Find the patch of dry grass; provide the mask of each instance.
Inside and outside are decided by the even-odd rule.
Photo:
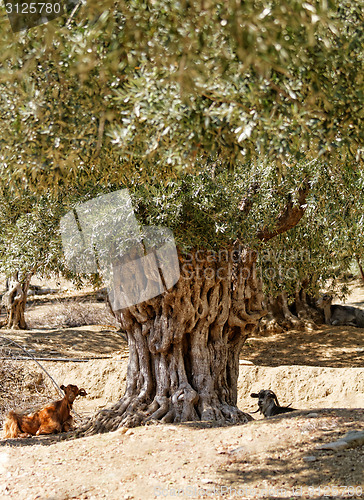
[[[51,395],[45,384],[45,375],[40,370],[34,369],[29,371],[29,361],[15,360],[10,349],[4,346],[0,346],[0,424],[2,424],[8,412],[16,408],[22,410],[26,408],[37,406],[49,401]]]
[[[92,325],[104,325],[106,324],[118,327],[118,323],[108,309],[105,303],[92,302],[86,301],[73,300],[69,301],[57,301],[51,305],[44,305],[30,306],[26,311],[26,321],[30,329],[47,328],[65,328],[78,327]]]

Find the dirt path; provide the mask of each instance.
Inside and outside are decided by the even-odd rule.
[[[182,425],[152,426],[130,430],[122,429],[113,433],[72,441],[54,443],[55,438],[40,438],[7,444],[0,452],[4,467],[0,489],[0,498],[61,500],[68,499],[112,499],[191,498],[293,498],[293,492],[302,491],[301,498],[322,498],[323,493],[334,492],[334,487],[340,486],[340,493],[337,498],[360,498],[360,488],[364,488],[363,479],[364,461],[363,450],[358,448],[337,454],[316,449],[319,444],[332,440],[351,429],[364,429],[364,410],[359,410],[324,411],[312,417],[299,415],[252,422],[246,425],[222,428],[207,428],[201,425]],[[357,495],[348,494],[348,486],[353,486]]]

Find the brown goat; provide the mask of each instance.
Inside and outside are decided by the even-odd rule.
[[[66,388],[63,384],[61,388],[65,393],[64,399],[56,401],[33,413],[27,414],[21,414],[14,411],[10,411],[4,424],[4,438],[15,438],[19,437],[23,438],[33,436],[31,435],[50,434],[60,432],[67,432],[72,429],[73,418],[70,414],[73,403],[77,396],[84,396],[88,393],[83,389],[79,389],[74,385],[68,385]]]

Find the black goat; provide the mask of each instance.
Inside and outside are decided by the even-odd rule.
[[[289,412],[295,411],[296,409],[289,407],[282,407],[279,403],[277,397],[273,391],[269,390],[260,390],[259,393],[252,393],[250,397],[258,398],[258,405],[259,409],[256,411],[260,411],[264,416],[264,417],[268,417],[284,413]]]
[[[327,294],[323,294],[317,301],[317,306],[323,310],[324,315],[325,319],[325,323],[330,325],[349,326],[364,328],[364,310],[356,307],[339,305],[336,304],[332,305],[333,297]]]

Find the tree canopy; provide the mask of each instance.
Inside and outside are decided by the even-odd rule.
[[[120,170],[127,172],[127,166],[165,177],[170,171],[203,169],[206,158],[216,155],[229,167],[263,155],[280,162],[329,156],[334,160],[343,151],[340,161],[358,161],[363,141],[363,15],[360,2],[295,1],[279,2],[181,2],[136,0],[82,5],[70,22],[63,18],[15,35],[4,28],[8,22],[4,14],[1,20],[2,69],[0,73],[1,88],[2,130],[1,135],[3,174],[14,183],[23,179],[38,186],[53,185],[95,175],[102,170],[104,178],[120,178]]]
[[[176,231],[179,244],[188,247],[200,245],[212,248],[231,243],[237,236],[247,242],[254,242],[262,228],[270,230],[290,198],[295,205],[305,184],[309,183],[312,199],[318,199],[322,185],[329,183],[334,191],[344,171],[360,171],[362,167],[363,121],[363,14],[360,2],[301,1],[271,2],[251,1],[243,2],[140,0],[114,2],[107,0],[101,3],[89,2],[80,6],[71,17],[63,17],[24,32],[11,33],[5,12],[0,17],[0,125],[0,182],[18,192],[30,190],[36,194],[52,193],[65,199],[69,193],[102,192],[127,187],[133,195],[137,212],[144,222],[168,225]],[[255,201],[251,211],[245,207]]]

